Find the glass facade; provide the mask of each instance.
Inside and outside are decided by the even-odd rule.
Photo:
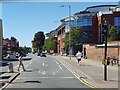
[[[77,25],[80,26],[92,26],[92,18],[86,18],[84,19],[78,19],[77,21]]]
[[[81,26],[92,26],[92,18],[85,18],[83,19],[72,20],[71,23],[71,27],[79,26],[83,27]],[[69,27],[69,23],[71,22],[67,21],[66,23],[66,27],[68,30]]]
[[[58,35],[64,34],[65,32],[65,30],[63,29],[58,31]]]
[[[120,17],[115,17],[114,20],[114,27],[117,29],[115,30],[119,30],[120,32]]]

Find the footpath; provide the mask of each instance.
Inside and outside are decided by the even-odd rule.
[[[16,69],[14,72],[14,68],[15,67],[11,67],[11,69],[13,68],[13,70],[11,71],[10,72],[9,65],[11,62],[9,62],[8,66],[7,64],[4,66],[0,65],[0,90],[2,90],[10,83],[21,73],[17,72],[16,73]]]
[[[16,65],[15,64],[13,64],[13,67],[10,67],[13,68],[13,70],[14,72],[10,72],[11,70],[9,68],[10,63],[15,63],[13,59],[11,61],[13,61],[13,62],[9,62],[9,65],[8,65],[4,67],[4,66],[1,65],[0,67],[0,90],[4,90],[4,88],[9,85],[9,83],[11,83],[17,76],[20,75],[21,72],[22,72],[22,68],[20,69],[20,72],[17,71],[17,68],[18,66],[17,66],[18,65],[18,60],[16,58],[17,62],[16,62],[17,64]],[[24,57],[24,59],[23,60],[31,60],[32,58],[31,58],[27,56],[27,57]],[[15,66],[17,66],[16,68]],[[15,65],[15,66],[14,65]]]
[[[102,62],[96,60],[84,59],[82,57],[82,60],[79,65],[77,62],[77,59],[74,57],[73,56],[70,61],[70,58],[71,57],[57,55],[55,56],[56,60],[58,60],[60,62],[67,68],[71,71],[75,73],[75,76],[76,74],[78,78],[79,76],[79,79],[85,83],[87,83],[85,84],[94,88],[109,88],[107,89],[115,88],[112,90],[118,90],[120,89],[119,84],[120,86],[120,78],[118,78],[120,74],[118,74],[119,72],[119,68],[118,70],[119,66],[117,65],[108,65],[107,68],[107,81],[104,80],[104,64],[103,66]]]

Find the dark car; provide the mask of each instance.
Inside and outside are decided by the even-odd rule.
[[[7,61],[0,61],[0,66],[5,66],[9,65],[9,62]]]
[[[41,52],[40,55],[42,57],[46,57],[46,53],[45,52]]]

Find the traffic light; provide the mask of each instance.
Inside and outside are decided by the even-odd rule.
[[[107,34],[108,30],[108,25],[106,24],[101,24],[102,26],[102,34],[105,35]]]

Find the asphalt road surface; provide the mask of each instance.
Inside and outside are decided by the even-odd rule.
[[[23,70],[20,75],[12,82],[6,87],[9,88],[27,88],[25,89],[30,88],[91,88],[87,86],[80,82],[81,81],[77,79],[67,68],[54,58],[53,58],[48,55],[46,56],[48,57],[41,57],[34,54],[32,54],[28,56],[32,57],[32,60],[28,61],[30,62],[25,65],[27,71],[23,72]]]

